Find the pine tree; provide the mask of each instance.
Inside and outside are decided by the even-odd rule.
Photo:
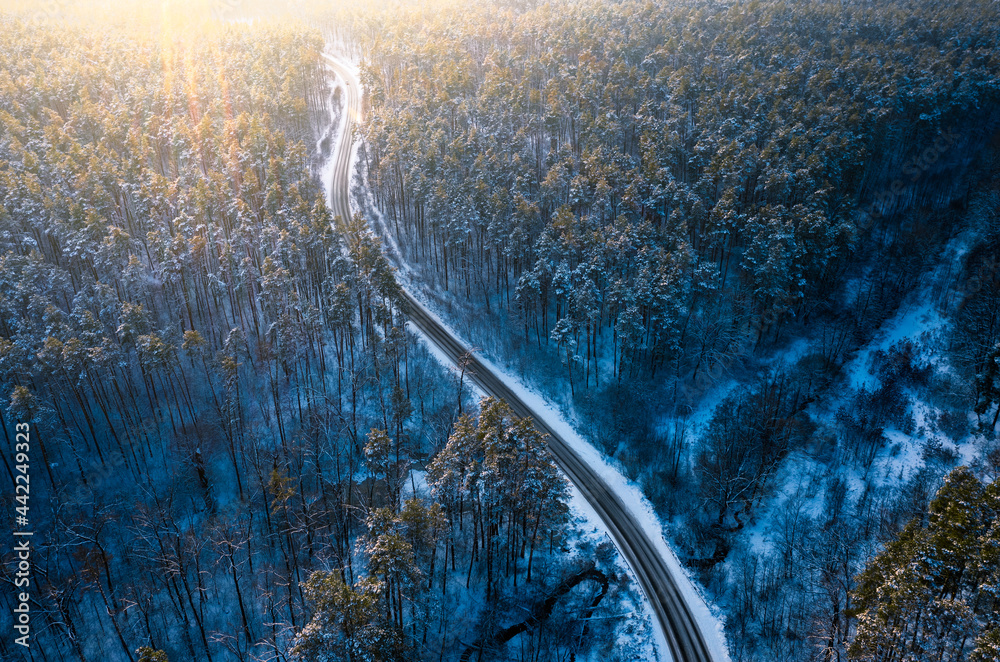
[[[305,585],[305,594],[313,610],[313,617],[303,630],[297,634],[292,652],[293,658],[310,662],[362,662],[370,660],[393,660],[391,653],[399,648],[398,630],[385,625],[380,619],[378,605],[382,601],[385,587],[379,580],[365,579],[352,586],[346,584],[339,573],[318,571],[311,574]]]
[[[848,651],[851,659],[878,662],[905,660],[916,662],[959,662],[990,659],[991,649],[995,649],[1000,606],[996,589],[1000,573],[997,552],[1000,487],[995,483],[984,486],[968,468],[960,467],[950,474],[930,505],[926,521],[914,520],[868,564],[853,595],[855,606],[851,613],[858,616],[857,634]]]

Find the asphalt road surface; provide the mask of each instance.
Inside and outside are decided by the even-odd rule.
[[[651,606],[675,662],[714,662],[698,622],[679,587],[679,580],[675,578],[645,531],[619,497],[589,465],[585,463],[551,426],[496,375],[477,359],[461,341],[434,319],[410,293],[402,289],[410,321],[457,366],[464,364],[465,374],[485,392],[508,403],[516,415],[533,419],[537,428],[548,436],[548,447],[561,469],[592,506],[610,533],[618,549],[634,573]],[[353,139],[342,139],[352,136],[353,124],[361,120],[362,111],[360,85],[350,69],[333,57],[323,55],[346,86],[346,121],[336,147],[332,191],[333,213],[345,219],[350,217],[349,192],[351,150]]]

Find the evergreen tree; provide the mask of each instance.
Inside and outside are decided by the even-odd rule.
[[[1000,528],[1000,487],[995,483],[984,486],[968,468],[960,467],[951,473],[931,503],[925,521],[914,520],[872,560],[861,575],[853,598],[858,619],[857,634],[849,649],[850,659],[877,662],[901,661],[927,662],[995,659],[997,632],[1000,627],[1000,602],[997,591],[1000,569],[997,556]]]

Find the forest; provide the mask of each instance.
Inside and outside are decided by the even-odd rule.
[[[635,579],[606,535],[590,532],[537,427],[438,362],[408,320],[402,289],[415,291],[472,346],[550,400],[650,500],[667,540],[721,618],[732,662],[834,660],[983,662],[1000,658],[1000,495],[1000,159],[1000,7],[987,0],[804,1],[456,0],[333,3],[226,0],[8,2],[0,3],[0,405],[5,475],[16,484],[15,430],[32,425],[32,647],[26,651],[3,632],[0,660],[163,662],[167,660],[649,660],[660,655]],[[352,218],[333,216],[324,168],[338,139],[357,145]],[[364,119],[354,135],[340,136],[345,90],[321,54],[357,65],[364,92]],[[15,552],[0,550],[0,610],[15,609]],[[18,513],[13,486],[2,499],[8,522]]]
[[[576,2],[399,3],[381,12],[369,6],[334,14],[334,22],[360,62],[369,115],[364,128],[363,163],[382,229],[449,320],[495,361],[524,376],[576,418],[589,438],[643,488],[664,521],[665,534],[724,613],[732,659],[970,659],[976,638],[922,657],[890,647],[870,658],[849,643],[858,635],[856,579],[868,560],[922,514],[949,470],[965,463],[991,481],[998,465],[998,188],[997,149],[1000,145],[998,13],[995,3],[976,2],[652,2],[584,0]],[[995,602],[986,623],[998,626]]]
[[[578,534],[566,488],[530,421],[516,419],[501,401],[481,404],[407,332],[393,271],[363,218],[332,218],[319,177],[343,105],[320,58],[325,42],[319,29],[289,20],[234,24],[213,19],[206,6],[192,2],[161,13],[134,2],[130,16],[87,18],[85,5],[56,22],[11,14],[0,19],[0,373],[5,447],[13,451],[15,424],[28,421],[33,428],[31,648],[24,651],[5,630],[0,645],[3,660],[414,660],[502,649],[503,631],[525,620],[518,606],[558,598],[515,643],[523,659],[550,659],[611,644],[619,619],[585,620],[635,608],[636,593],[606,544]],[[13,613],[16,556],[4,548],[2,610]],[[4,474],[15,483],[15,455],[4,451]],[[4,493],[4,513],[15,519],[14,488]]]

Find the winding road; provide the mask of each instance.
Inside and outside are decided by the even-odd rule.
[[[598,473],[586,463],[542,416],[525,403],[509,386],[478,359],[459,339],[443,326],[410,293],[402,289],[410,320],[419,331],[456,365],[464,364],[466,374],[486,393],[506,401],[518,416],[532,418],[540,431],[548,435],[548,447],[561,469],[587,500],[605,525],[620,552],[634,573],[651,606],[675,662],[724,662],[714,658],[699,623],[680,586],[687,579],[676,577],[636,518]],[[342,138],[352,136],[354,122],[361,121],[362,106],[360,84],[349,67],[331,56],[324,54],[331,67],[344,82],[346,90],[346,117],[334,155],[332,212],[344,219],[351,217],[349,194],[352,140]]]

